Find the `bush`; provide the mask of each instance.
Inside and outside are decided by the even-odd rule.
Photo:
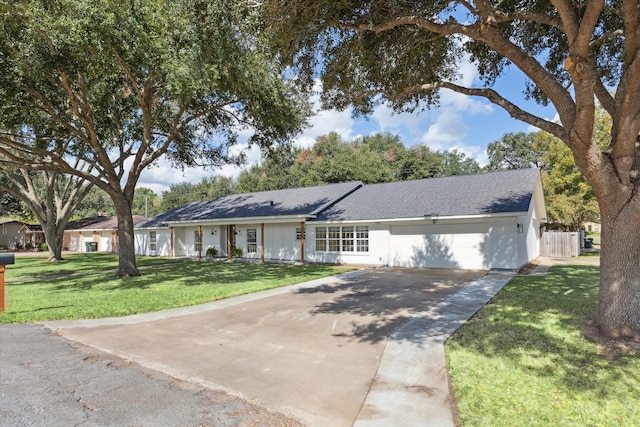
[[[243,254],[242,249],[238,248],[232,248],[231,251],[231,256],[235,258],[241,258]]]
[[[48,244],[45,242],[40,245],[40,251],[46,251],[44,252],[48,251]]]
[[[213,247],[209,247],[206,251],[206,256],[212,258],[213,258],[217,255],[218,251],[217,248]]]

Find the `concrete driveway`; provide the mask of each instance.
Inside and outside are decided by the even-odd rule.
[[[118,319],[48,322],[46,326],[69,338],[181,379],[230,393],[298,418],[308,426],[351,426],[361,409],[375,377],[389,334],[419,314],[442,302],[469,282],[483,276],[484,272],[420,269],[379,269],[354,272],[336,279],[312,282],[188,308]]]

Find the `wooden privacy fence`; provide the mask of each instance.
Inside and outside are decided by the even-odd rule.
[[[581,243],[581,232],[544,232],[542,238],[541,255],[552,257],[576,257],[580,255]]]

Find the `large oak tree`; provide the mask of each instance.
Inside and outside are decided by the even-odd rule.
[[[473,0],[447,1],[265,0],[263,7],[273,35],[285,59],[292,61],[309,88],[320,73],[323,86],[322,100],[330,107],[353,107],[356,113],[369,113],[378,102],[386,102],[398,111],[437,105],[439,90],[446,89],[472,96],[482,97],[506,110],[512,117],[537,127],[562,140],[571,150],[577,165],[595,191],[602,218],[602,244],[600,286],[597,321],[604,334],[640,337],[640,150],[637,143],[640,125],[640,3],[636,0],[547,0],[539,1]],[[538,102],[553,104],[559,116],[559,124],[537,116],[492,88],[494,82],[511,66],[519,68],[529,79],[524,92]],[[605,149],[598,146],[593,132],[596,101],[612,116],[611,138]],[[470,59],[476,63],[484,85],[465,87],[456,82],[460,62]]]
[[[254,3],[250,1],[222,0],[133,0],[129,1],[107,0],[28,0],[19,2],[0,0],[0,153],[33,169],[50,169],[79,176],[106,192],[112,199],[118,219],[119,276],[135,276],[139,274],[136,264],[131,210],[136,185],[142,171],[155,164],[163,156],[178,166],[217,165],[240,160],[230,154],[229,147],[236,143],[239,131],[247,128],[253,132],[248,142],[264,146],[286,140],[303,126],[306,109],[282,78],[281,68],[257,35]],[[73,163],[78,159],[91,166],[91,172],[74,168]],[[65,141],[67,148],[61,153],[54,141]]]

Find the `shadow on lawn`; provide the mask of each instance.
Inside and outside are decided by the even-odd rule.
[[[622,381],[627,374],[633,376],[637,382],[640,377],[637,372],[625,372],[625,368],[630,367],[630,361],[637,359],[637,354],[630,353],[613,359],[605,357],[594,343],[587,340],[583,335],[588,323],[595,315],[597,299],[599,268],[592,266],[567,266],[555,266],[546,277],[516,277],[488,304],[473,318],[455,333],[448,346],[478,353],[488,358],[502,358],[505,365],[510,365],[536,376],[545,376],[554,378],[560,386],[592,390],[598,397],[605,397],[613,382]],[[614,366],[621,369],[607,369]]]
[[[73,289],[89,291],[95,287],[107,283],[105,290],[147,289],[155,285],[168,284],[186,286],[227,286],[241,283],[252,282],[276,281],[295,283],[294,277],[322,277],[333,271],[332,267],[325,266],[272,265],[236,263],[183,261],[147,266],[140,268],[141,276],[130,278],[116,278],[110,273],[104,273],[99,281],[95,274],[70,278],[61,278],[52,282],[58,282],[54,289],[61,291]]]

